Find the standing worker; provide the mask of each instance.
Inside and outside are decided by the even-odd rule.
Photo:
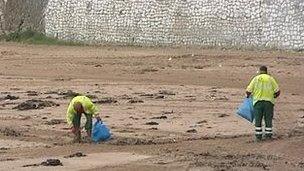
[[[81,123],[81,116],[85,114],[86,119],[85,130],[86,128],[87,135],[89,139],[91,138],[92,124],[92,117],[94,117],[98,120],[100,120],[100,118],[98,115],[96,106],[93,103],[88,97],[84,96],[75,96],[71,101],[68,108],[66,117],[68,125],[72,125],[72,131],[75,135],[73,142],[78,143],[82,142],[81,141],[81,127],[80,129]]]
[[[249,85],[248,86],[246,91],[247,97],[248,99],[251,95],[253,99],[254,112],[255,120],[255,129],[256,141],[261,141],[262,139],[263,134],[262,125],[262,120],[264,117],[265,125],[265,138],[268,139],[272,139],[272,134],[273,136],[272,129],[272,123],[274,111],[274,108],[275,98],[279,97],[280,93],[280,91],[277,83],[273,77],[268,74],[266,66],[261,66],[259,70],[259,74],[253,78]]]

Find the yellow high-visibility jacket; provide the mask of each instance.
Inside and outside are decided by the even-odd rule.
[[[267,74],[261,74],[254,77],[248,86],[246,91],[252,93],[253,101],[254,104],[259,101],[266,100],[264,101],[269,101],[274,104],[275,102],[274,93],[276,93],[279,91],[279,87],[275,79],[271,76]]]
[[[89,114],[93,116],[96,116],[98,111],[97,108],[89,98],[85,96],[75,96],[71,101],[68,107],[67,113],[66,116],[67,123],[70,125],[72,125],[72,122],[76,113],[75,108],[74,110],[74,105],[75,103],[80,102],[82,105],[86,114]]]

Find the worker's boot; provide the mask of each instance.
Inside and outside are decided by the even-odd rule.
[[[261,142],[262,140],[263,132],[262,131],[262,127],[256,127],[255,130],[255,138],[256,136],[255,142]]]
[[[265,139],[268,140],[272,140],[273,133],[272,132],[272,128],[270,127],[271,128],[266,127],[265,130],[266,131],[265,135]]]
[[[272,134],[265,134],[265,139],[268,140],[273,140]]]
[[[256,137],[254,142],[258,143],[261,142],[262,142],[262,137],[258,137],[260,136]]]

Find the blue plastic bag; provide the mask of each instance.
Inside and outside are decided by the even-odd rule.
[[[243,118],[244,118],[250,122],[253,122],[254,118],[254,111],[253,104],[253,100],[250,96],[250,98],[245,98],[242,103],[239,107],[237,111],[237,114]]]
[[[111,136],[110,130],[109,129],[104,123],[100,121],[96,121],[93,125],[92,132],[92,140],[95,142],[105,141],[109,139]]]

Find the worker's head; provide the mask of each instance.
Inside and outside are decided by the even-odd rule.
[[[267,67],[265,66],[261,66],[259,70],[259,73],[262,74],[267,74],[268,72],[267,71]]]
[[[79,102],[74,103],[74,107],[73,105],[75,112],[76,110],[77,114],[81,114],[84,113],[84,109],[81,103]]]

